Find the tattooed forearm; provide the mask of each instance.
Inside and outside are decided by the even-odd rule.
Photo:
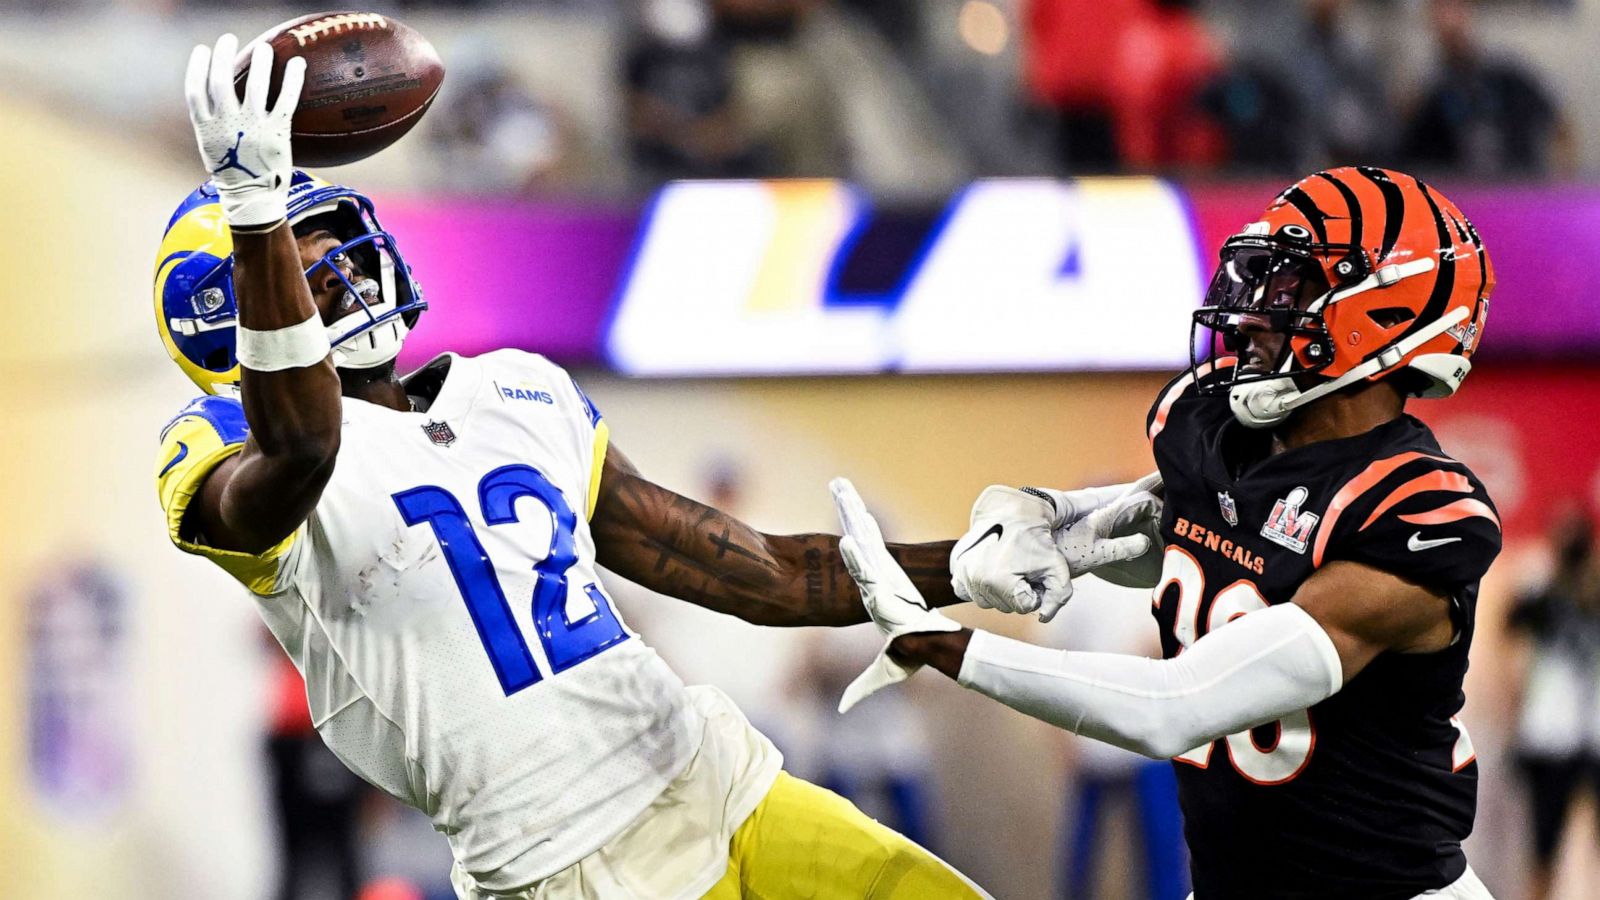
[[[804,554],[805,566],[805,588],[806,606],[811,609],[821,605],[824,597],[824,583],[823,552],[817,548],[813,547],[805,550]]]
[[[836,535],[817,534],[778,536],[762,534],[730,515],[669,491],[643,479],[616,450],[609,451],[599,498],[591,524],[601,565],[648,588],[759,624],[774,625],[848,625],[868,620],[856,588],[844,567]],[[890,545],[890,549],[931,604],[942,606],[958,602],[950,587],[947,565],[950,542],[915,545]]]

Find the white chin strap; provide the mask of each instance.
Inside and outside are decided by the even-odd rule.
[[[409,331],[402,318],[398,316],[354,335],[332,348],[332,358],[336,368],[362,369],[377,367],[396,358]],[[339,319],[328,329],[331,340],[370,320],[364,311]],[[374,314],[380,314],[386,304],[372,304]]]
[[[1247,427],[1260,429],[1275,426],[1286,420],[1292,411],[1347,386],[1398,366],[1403,358],[1422,345],[1465,320],[1471,313],[1464,307],[1458,307],[1455,311],[1380,352],[1336,379],[1324,382],[1304,391],[1297,387],[1289,370],[1295,358],[1291,350],[1280,365],[1281,376],[1234,386],[1229,393],[1230,407],[1236,419]],[[1379,268],[1361,282],[1339,291],[1330,293],[1325,300],[1313,304],[1310,311],[1318,311],[1326,306],[1368,290],[1388,287],[1405,278],[1432,270],[1435,264],[1431,258]],[[1461,377],[1469,364],[1466,359],[1451,355],[1461,365]]]

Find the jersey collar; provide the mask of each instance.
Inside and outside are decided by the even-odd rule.
[[[402,383],[409,385],[412,380],[425,371],[438,367],[448,366],[448,370],[438,388],[432,402],[425,411],[410,413],[434,419],[446,419],[460,415],[468,411],[474,403],[482,377],[481,369],[476,360],[451,352],[440,354],[402,379]]]

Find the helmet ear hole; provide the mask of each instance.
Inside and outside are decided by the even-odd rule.
[[[219,347],[204,356],[200,361],[203,368],[213,372],[225,372],[231,368],[231,353],[229,347]]]
[[[1413,320],[1416,316],[1415,311],[1404,307],[1386,307],[1370,311],[1366,314],[1375,324],[1384,329],[1389,329]]]

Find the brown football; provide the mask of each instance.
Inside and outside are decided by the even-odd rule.
[[[236,63],[235,85],[242,99],[250,51],[256,41],[270,43],[274,56],[269,103],[275,103],[285,65],[294,56],[304,56],[307,64],[304,88],[291,124],[293,162],[300,167],[340,166],[365,158],[393,144],[416,124],[436,96],[444,76],[444,66],[432,45],[415,30],[390,16],[354,11],[316,13],[284,22],[245,46]]]

